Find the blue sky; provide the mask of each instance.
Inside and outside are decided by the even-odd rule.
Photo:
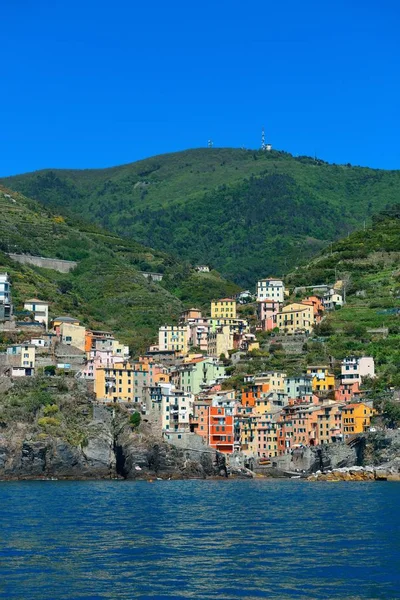
[[[2,0],[0,11],[2,26],[0,92],[0,127],[1,145],[0,176],[49,167],[91,168],[118,165],[156,154],[203,146],[212,138],[216,147],[259,147],[262,125],[272,146],[297,154],[316,155],[328,161],[399,169],[400,45],[398,34],[400,6],[397,0],[333,0],[193,1],[184,1],[86,0]]]

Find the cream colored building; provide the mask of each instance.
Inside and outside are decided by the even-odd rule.
[[[231,298],[222,298],[224,299],[216,300],[211,302],[211,318],[214,319],[223,318],[236,319],[236,301]]]
[[[188,325],[173,326],[167,325],[159,327],[159,351],[175,351],[184,355],[188,353],[189,347],[189,343],[190,329]]]
[[[287,376],[286,372],[274,371],[263,373],[255,377],[254,382],[257,385],[264,384],[268,384],[268,392],[272,392],[274,391],[283,393],[285,390],[285,380]]]
[[[208,340],[208,348],[207,353],[209,356],[218,358],[223,354],[227,359],[229,356],[229,350],[232,350],[234,347],[233,338],[233,334],[229,326],[222,326],[214,331],[209,333]]]
[[[302,332],[311,333],[314,322],[313,308],[312,306],[299,303],[294,303],[286,306],[276,315],[277,323],[277,327],[283,332],[289,334],[293,334],[297,332]]]
[[[85,336],[86,332],[85,327],[68,323],[61,323],[60,328],[60,340],[62,344],[70,345],[75,347],[85,352]]]

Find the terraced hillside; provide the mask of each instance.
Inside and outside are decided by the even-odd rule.
[[[250,150],[214,148],[192,150],[155,157],[114,168],[97,170],[46,170],[4,179],[8,186],[57,209],[63,213],[76,214],[113,232],[187,260],[192,263],[209,263],[225,276],[245,286],[253,285],[258,277],[286,273],[316,254],[330,242],[346,235],[387,205],[400,202],[400,172],[330,164],[306,157],[294,157],[287,153],[274,151],[270,153]]]
[[[286,278],[290,286],[311,285],[333,282],[338,278],[345,282],[347,303],[344,307],[329,314],[316,332],[319,342],[307,344],[315,359],[325,359],[330,355],[340,359],[350,354],[374,356],[380,378],[377,385],[400,387],[400,203],[373,217],[372,226],[341,240],[325,250],[306,266],[300,268]]]
[[[182,308],[196,301],[200,306],[208,304],[212,297],[234,293],[238,287],[224,280],[216,272],[203,277],[192,270],[188,265],[169,256],[128,240],[123,240],[100,229],[53,213],[39,204],[5,188],[0,187],[0,271],[6,270],[11,275],[14,301],[20,307],[24,299],[35,296],[51,302],[51,314],[68,313],[82,319],[88,326],[112,329],[136,351],[152,341],[160,324],[176,319]],[[60,273],[52,270],[22,265],[12,260],[7,256],[11,252],[78,261],[78,267],[68,274]],[[164,278],[161,284],[147,281],[140,271],[163,272]]]

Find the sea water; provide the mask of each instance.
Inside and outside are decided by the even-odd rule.
[[[400,598],[400,484],[387,482],[309,482],[301,480],[245,480],[193,481],[129,482],[125,481],[73,482],[48,481],[0,483],[0,598],[32,600],[63,599],[84,600],[153,598],[250,600],[259,598],[348,599]]]

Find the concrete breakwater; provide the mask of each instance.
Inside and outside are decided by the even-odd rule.
[[[325,472],[317,471],[308,477],[308,481],[389,481],[400,481],[400,473],[398,469],[392,466],[391,467],[355,466],[333,469]]]

